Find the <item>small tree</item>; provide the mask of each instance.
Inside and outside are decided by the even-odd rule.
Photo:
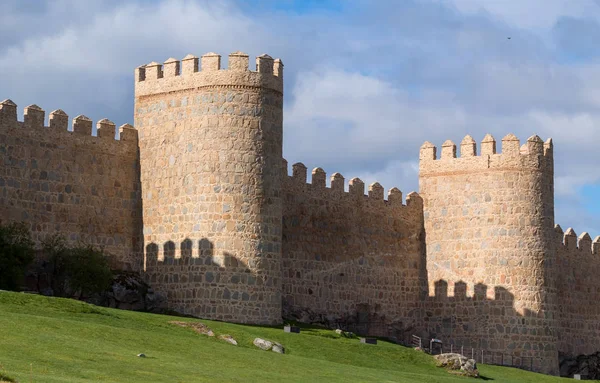
[[[81,295],[87,296],[96,293],[100,293],[108,289],[112,281],[113,275],[110,269],[106,255],[101,251],[91,246],[79,246],[69,250],[69,255],[67,259],[67,271],[70,287],[75,291],[79,291]]]
[[[67,278],[67,270],[66,261],[68,250],[65,239],[61,234],[55,234],[45,238],[42,242],[42,248],[44,256],[47,260],[46,267],[46,271],[50,278],[50,284],[55,296],[66,296],[68,287]]]
[[[60,235],[54,235],[43,241],[43,251],[48,257],[50,267],[51,283],[55,295],[60,296],[71,297],[74,293],[79,292],[80,297],[86,295],[97,293],[101,293],[109,287],[113,276],[110,269],[107,256],[101,251],[91,246],[81,245],[74,247],[68,247],[64,238]]]
[[[33,261],[35,253],[34,244],[31,239],[30,232],[27,224],[23,223],[12,223],[8,225],[0,225],[0,289],[14,290],[18,290],[21,286],[24,280],[25,272],[29,264]]]

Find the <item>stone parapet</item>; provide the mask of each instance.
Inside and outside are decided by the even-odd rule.
[[[531,136],[522,147],[518,138],[511,134],[504,137],[502,141],[502,152],[496,152],[496,140],[488,133],[481,143],[480,155],[477,155],[476,143],[471,136],[466,136],[460,144],[460,157],[457,157],[457,147],[455,143],[449,140],[445,141],[439,156],[437,147],[429,142],[425,142],[420,148],[420,177],[425,177],[429,175],[467,173],[474,174],[478,171],[486,171],[492,169],[500,170],[513,168],[545,171],[545,165],[553,163],[553,144],[551,138],[544,142],[537,136]]]
[[[24,122],[18,121],[16,111],[17,106],[10,100],[5,100],[0,103],[0,134],[3,129],[13,128],[22,129],[24,137],[28,135],[55,137],[58,143],[68,146],[70,140],[77,140],[81,145],[87,143],[97,151],[113,152],[122,147],[124,151],[137,152],[138,139],[137,130],[129,124],[124,124],[117,130],[115,124],[107,119],[99,120],[96,126],[97,135],[92,135],[92,120],[83,115],[76,116],[69,127],[68,115],[61,109],[55,110],[49,114],[48,125],[44,126],[45,116],[45,111],[35,104],[24,108]],[[34,131],[24,131],[29,128]]]
[[[113,122],[103,119],[97,122],[97,135],[92,135],[93,121],[83,115],[76,116],[69,125],[69,116],[60,109],[49,113],[48,125],[44,127],[45,111],[35,104],[25,108],[23,122],[17,120],[17,105],[8,99],[0,104],[0,223],[23,221],[30,224],[33,239],[39,244],[49,236],[61,233],[72,244],[81,242],[101,247],[108,253],[115,256],[118,264],[114,266],[138,270],[140,266],[141,202],[139,175],[138,131],[129,125],[123,125],[118,130]]]
[[[269,56],[264,54],[256,58],[256,71],[249,70],[249,56],[241,52],[235,52],[229,55],[229,67],[225,69],[221,67],[221,56],[214,53],[207,53],[201,57],[200,66],[198,64],[198,58],[192,55],[186,56],[181,62],[173,58],[168,59],[164,64],[154,62],[135,68],[135,89],[136,97],[186,90],[199,90],[204,87],[243,88],[257,88],[270,89],[279,93],[283,93],[283,63],[278,59],[274,60]]]
[[[365,203],[378,208],[382,206],[409,208],[418,213],[422,212],[422,199],[417,192],[410,192],[406,197],[406,204],[403,204],[402,197],[402,192],[396,187],[389,189],[387,195],[387,199],[384,198],[384,188],[377,182],[370,184],[365,195],[365,185],[363,181],[356,177],[351,179],[348,184],[348,189],[346,192],[344,183],[346,179],[339,173],[333,173],[330,179],[329,188],[326,184],[326,174],[324,170],[318,167],[312,170],[311,175],[311,181],[307,183],[307,167],[302,163],[295,163],[292,167],[292,174],[287,174],[287,162],[284,158],[284,182],[287,190],[294,189],[301,193],[308,193],[318,195],[320,198],[333,201],[345,201],[360,200]]]

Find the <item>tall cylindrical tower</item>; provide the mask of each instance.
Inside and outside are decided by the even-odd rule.
[[[237,51],[229,56],[228,69],[221,69],[221,57],[213,52],[199,58],[188,54],[182,61],[169,59],[163,65],[153,62],[136,69],[135,90],[135,123],[139,132],[145,251],[145,271],[150,284],[158,291],[167,295],[170,308],[202,317],[243,323],[272,324],[281,322],[281,281],[280,274],[282,215],[281,190],[283,75],[283,64],[267,55],[256,57],[256,71],[250,71],[248,55]]]
[[[555,374],[558,370],[558,358],[553,327],[556,297],[555,285],[547,272],[555,254],[553,236],[554,219],[553,200],[553,165],[552,144],[550,140],[545,143],[537,136],[530,137],[522,147],[514,135],[507,135],[502,141],[502,153],[496,153],[496,141],[488,134],[482,142],[481,153],[477,155],[475,141],[468,135],[460,144],[460,157],[456,158],[456,145],[450,141],[444,142],[439,159],[433,145],[425,142],[420,151],[420,193],[423,197],[427,253],[427,266],[430,291],[435,291],[430,300],[444,324],[435,327],[438,336],[457,344],[515,357],[541,371]]]

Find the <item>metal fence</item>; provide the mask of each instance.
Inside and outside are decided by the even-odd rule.
[[[415,335],[412,335],[411,345],[414,347],[420,347],[426,352],[432,355],[444,353],[457,353],[475,360],[477,363],[502,366],[511,367],[532,371],[536,371],[535,360],[540,358],[510,354],[495,351],[485,350],[479,350],[475,348],[460,346],[456,346],[452,344],[448,345],[441,343],[431,343],[431,341],[425,340]]]
[[[434,355],[442,353],[459,353],[476,361],[477,363],[510,367],[539,372],[540,358],[480,349],[455,345],[451,343],[448,345],[437,339],[432,344],[432,339],[424,339],[415,335],[410,336],[405,332],[399,331],[392,333],[384,321],[366,321],[338,320],[336,323],[337,328],[353,332],[358,335],[368,335],[384,338],[402,345],[422,348],[426,352]]]
[[[423,348],[422,339],[419,337],[415,335],[412,335],[411,340],[411,345],[416,348]]]

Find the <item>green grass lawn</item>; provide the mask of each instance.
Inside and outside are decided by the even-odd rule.
[[[201,320],[217,334],[230,334],[239,342],[237,347],[216,338],[198,334],[191,329],[169,324],[170,321],[196,321],[195,319],[140,313],[97,307],[73,300],[45,297],[20,293],[0,292],[0,377],[5,376],[21,383],[44,382],[237,382],[467,382],[475,379],[455,376],[435,366],[431,356],[395,344],[379,341],[377,345],[361,344],[358,340],[340,337],[332,331],[315,328],[303,328],[301,334],[284,333],[281,328],[240,325]],[[540,383],[566,381],[562,379],[503,367],[479,365],[481,375],[496,382],[525,382]],[[251,344],[255,336],[282,343],[286,349],[285,355],[259,350]],[[136,357],[140,353],[146,353],[146,358]]]

